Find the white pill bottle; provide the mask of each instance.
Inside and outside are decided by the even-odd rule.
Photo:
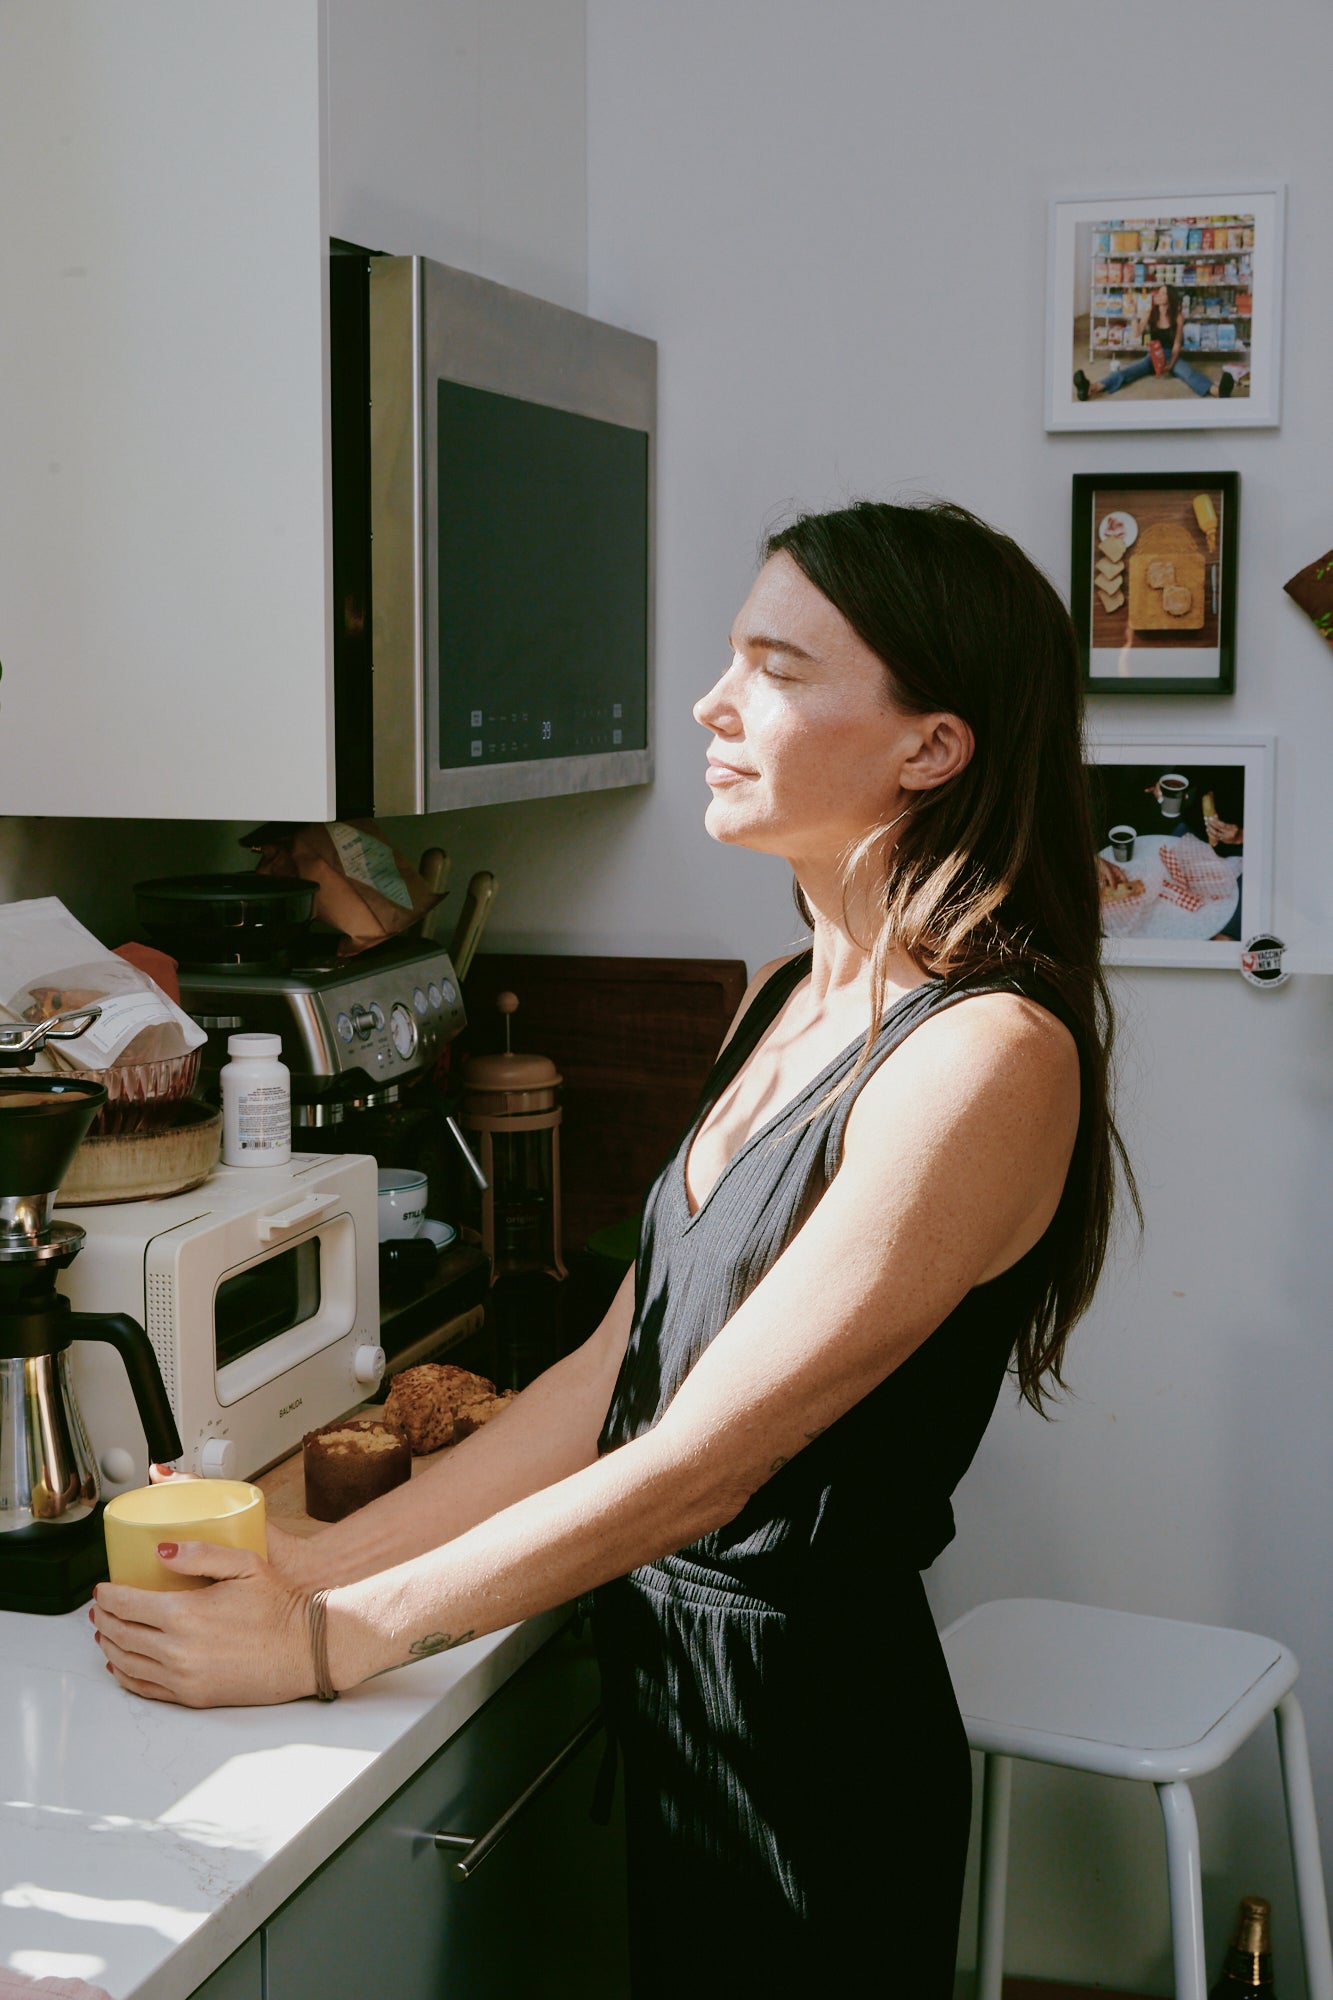
[[[281,1037],[275,1033],[232,1033],[227,1042],[229,1060],[220,1073],[223,1119],[222,1164],[235,1167],[279,1165],[291,1158],[290,1073],[281,1060]]]

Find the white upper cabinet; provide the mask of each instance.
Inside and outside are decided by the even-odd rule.
[[[321,9],[317,0],[115,0],[0,0],[0,248],[4,274],[0,346],[0,814],[325,819],[334,812],[327,452],[326,226],[321,100]]]

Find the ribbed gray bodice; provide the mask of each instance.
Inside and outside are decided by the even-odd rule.
[[[953,1536],[951,1494],[976,1451],[997,1399],[1016,1340],[1046,1273],[1041,1242],[1004,1275],[971,1291],[909,1359],[763,1485],[735,1520],[655,1568],[717,1581],[766,1603],[784,1604],[806,1591],[830,1586],[866,1561],[892,1559],[925,1568]],[[690,1212],[683,1171],[693,1133],[811,966],[808,951],[778,970],[756,997],[707,1081],[695,1119],[655,1183],[646,1203],[636,1269],[635,1312],[629,1341],[598,1446],[605,1453],[652,1428],[705,1348],[780,1257],[838,1171],[846,1125],[861,1085],[925,1018],[982,990],[1035,991],[1022,978],[953,988],[935,979],[902,997],[884,1019],[869,1062],[852,1087],[827,1106],[821,1100],[854,1069],[861,1041],[845,1050],[735,1153],[696,1214]]]

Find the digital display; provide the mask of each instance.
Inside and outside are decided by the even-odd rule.
[[[440,379],[437,384],[438,620],[438,743],[441,768],[454,769],[644,749],[647,742],[648,572],[648,435],[642,431]]]

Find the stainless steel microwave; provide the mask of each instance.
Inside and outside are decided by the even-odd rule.
[[[361,679],[344,669],[338,685],[340,804],[381,814],[408,814],[644,783],[652,777],[653,579],[656,346],[650,340],[425,258],[363,255],[362,339],[368,395],[366,454],[368,575],[362,604],[338,580],[338,539],[347,548],[356,466],[345,452],[340,476],[335,403],[335,636],[342,621],[345,656],[362,658]],[[359,322],[339,314],[335,287],[333,329],[355,348]],[[343,783],[348,757],[362,760],[360,785]]]

